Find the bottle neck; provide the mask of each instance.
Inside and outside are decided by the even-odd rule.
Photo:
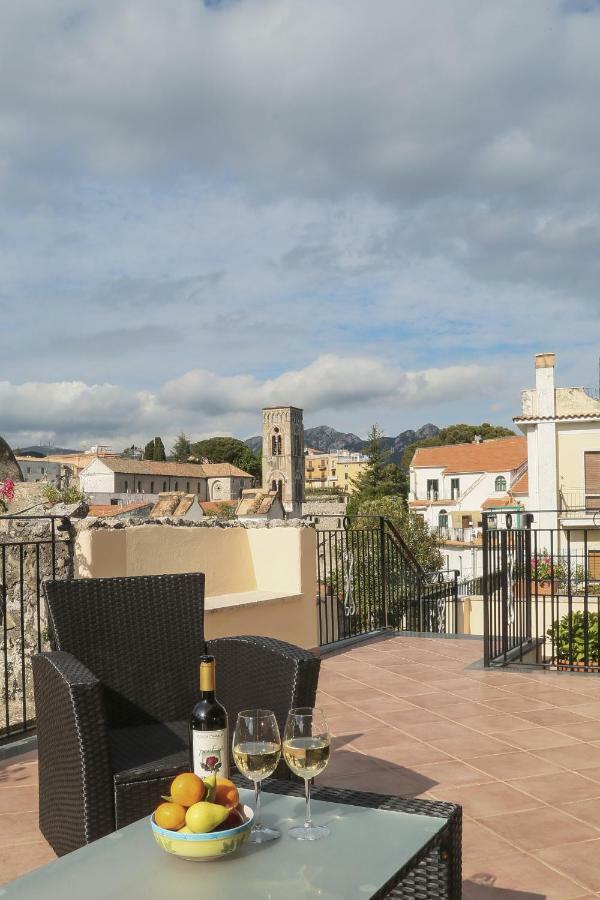
[[[200,664],[199,685],[201,698],[210,700],[215,698],[215,662],[213,657],[202,657]]]

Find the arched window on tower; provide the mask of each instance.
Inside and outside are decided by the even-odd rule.
[[[275,492],[278,491],[278,487],[277,482],[274,478],[271,483],[271,491]]]
[[[272,455],[277,456],[282,454],[282,434],[278,433],[278,429],[275,429],[276,434],[273,434],[271,441]]]
[[[505,491],[507,487],[507,483],[506,478],[502,476],[498,476],[495,480],[495,491],[499,492],[501,491]]]

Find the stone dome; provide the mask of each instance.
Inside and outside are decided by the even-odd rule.
[[[1,436],[0,439],[0,482],[7,478],[16,483],[24,480],[21,470],[9,445]]]

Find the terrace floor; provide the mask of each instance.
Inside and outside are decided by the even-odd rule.
[[[429,797],[461,803],[464,811],[463,862],[465,900],[565,900],[600,896],[600,678],[566,673],[484,670],[479,663],[483,646],[476,640],[394,637],[359,644],[323,658],[319,703],[327,711],[336,749],[320,783],[407,796]],[[6,881],[54,857],[37,830],[37,763],[33,753],[0,762],[0,881]]]

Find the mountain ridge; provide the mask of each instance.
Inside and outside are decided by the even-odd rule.
[[[351,452],[363,452],[367,445],[368,441],[351,432],[346,433],[338,431],[331,426],[321,425],[304,429],[304,445],[321,452],[326,452],[339,449]],[[405,448],[416,441],[435,436],[441,430],[432,423],[427,423],[415,430],[408,429],[393,437],[384,436],[381,440],[382,447],[390,452],[390,462],[399,463]],[[254,436],[243,441],[255,453],[262,448],[262,437]]]

